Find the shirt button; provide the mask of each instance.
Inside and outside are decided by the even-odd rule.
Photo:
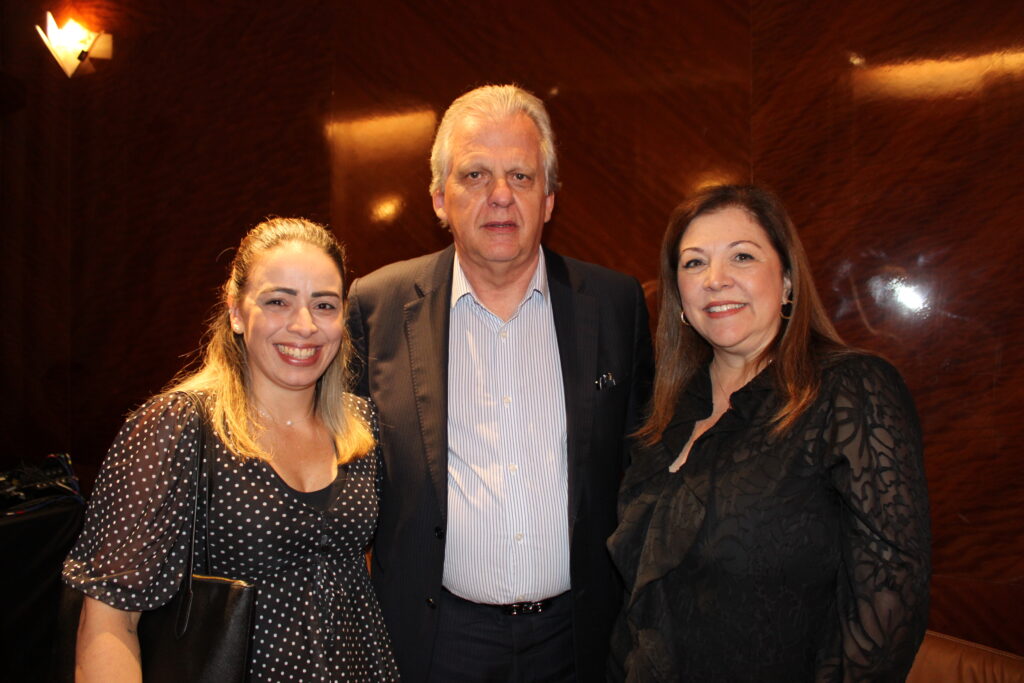
[[[508,405],[510,405],[513,399],[509,396],[503,396],[502,399],[503,404]]]
[[[508,333],[506,330],[502,330],[501,332],[500,330],[499,337],[503,340],[504,340],[508,338]]]
[[[513,536],[516,542],[520,542],[524,539],[524,534],[520,532],[521,533],[517,533]]]
[[[426,602],[427,606],[432,609],[436,609],[436,602],[433,598],[427,597]]]
[[[513,473],[517,472],[518,468],[518,464],[512,463],[508,465],[508,471]]]

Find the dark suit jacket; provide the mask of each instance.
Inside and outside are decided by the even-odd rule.
[[[447,509],[447,385],[449,317],[454,246],[440,252],[390,265],[353,282],[349,293],[347,320],[356,351],[358,374],[357,392],[372,397],[378,408],[385,469],[379,524],[374,545],[372,575],[404,681],[421,681],[427,677],[434,642],[444,557]],[[611,627],[620,606],[622,587],[604,543],[616,526],[616,496],[626,457],[624,437],[636,427],[649,392],[652,362],[648,317],[642,290],[634,278],[597,266],[544,251],[565,392],[569,486],[570,562],[576,667],[580,681],[603,680]],[[610,372],[616,384],[599,388],[597,379]]]

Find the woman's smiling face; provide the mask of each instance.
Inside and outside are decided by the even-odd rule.
[[[750,363],[774,340],[781,324],[781,307],[788,297],[791,287],[789,278],[766,232],[746,210],[735,206],[697,216],[688,226],[680,239],[677,284],[686,320],[714,349],[716,354],[730,354]]]
[[[342,276],[333,260],[319,248],[300,241],[282,243],[256,258],[244,290],[236,301],[229,302],[231,321],[234,332],[243,334],[252,391],[258,395],[266,391],[289,390],[311,390],[337,354],[343,337]]]

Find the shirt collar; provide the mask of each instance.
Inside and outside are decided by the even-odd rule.
[[[703,419],[711,414],[712,398],[712,390],[710,376],[710,363],[706,363],[702,368],[698,369],[683,392],[677,412],[677,419],[696,420]],[[745,385],[732,394],[730,398],[730,405],[745,421],[753,420],[773,391],[773,383],[769,364]]]
[[[478,301],[471,284],[462,269],[457,249],[456,251],[454,261],[452,281],[452,291],[450,303],[450,308],[454,309],[460,299],[468,295],[475,301]],[[548,283],[544,251],[538,246],[539,256],[532,278],[523,298],[523,302],[530,298],[534,292],[539,293],[543,299],[548,299]]]

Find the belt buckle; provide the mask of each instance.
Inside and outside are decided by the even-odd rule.
[[[548,606],[551,600],[543,600],[534,602],[524,602],[514,603],[504,606],[504,610],[507,615],[514,616],[529,614],[537,614],[542,613]]]

